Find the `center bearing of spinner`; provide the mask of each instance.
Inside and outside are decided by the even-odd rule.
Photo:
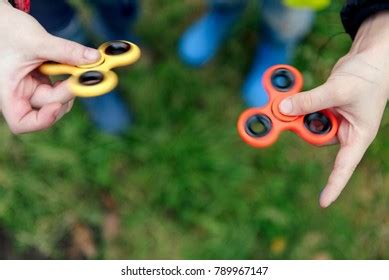
[[[282,114],[279,109],[280,103],[286,98],[283,96],[279,96],[273,101],[272,108],[272,112],[275,117],[279,120],[285,122],[290,122],[294,121],[299,117],[297,116],[290,116]]]
[[[78,68],[87,69],[95,68],[96,67],[102,65],[105,61],[105,60],[104,56],[100,53],[100,59],[96,62],[91,64],[79,65]]]

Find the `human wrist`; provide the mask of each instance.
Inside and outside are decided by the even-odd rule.
[[[384,11],[372,16],[363,23],[359,29],[352,47],[351,52],[354,53],[369,52],[379,54],[380,58],[379,58],[382,63],[388,63],[389,61],[389,11]]]
[[[389,0],[348,0],[343,8],[341,12],[341,17],[343,25],[346,31],[350,36],[354,40],[362,24],[368,19],[374,15],[382,11],[389,10]]]
[[[364,72],[368,80],[380,81],[381,92],[385,95],[386,99],[389,99],[389,81],[387,78],[389,74],[389,11],[384,11],[368,18],[360,27],[356,36],[349,54],[352,57],[357,56],[359,60],[364,62],[364,69],[360,69],[363,74]]]

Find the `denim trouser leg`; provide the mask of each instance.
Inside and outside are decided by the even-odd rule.
[[[225,8],[244,8],[247,4],[248,0],[208,0],[208,4],[212,7]]]
[[[72,8],[67,2],[66,0],[58,0],[54,1],[50,0],[35,0],[31,2],[31,15],[37,19],[49,32],[56,31],[66,27],[74,16],[76,12]]]
[[[113,32],[118,33],[124,33],[123,30],[127,29],[134,23],[138,16],[139,12],[139,0],[96,0],[94,1],[89,1],[95,10],[105,23]]]
[[[269,39],[279,43],[294,46],[305,36],[310,32],[315,15],[313,11],[309,9],[294,9],[284,6],[281,0],[262,0],[262,16],[264,28],[263,27],[265,39]]]
[[[314,11],[307,9],[292,9],[282,4],[282,0],[260,0],[262,17],[262,22],[264,26],[265,39],[269,39],[275,42],[294,45],[306,35],[310,30],[314,17]],[[249,0],[208,0],[211,7],[242,8],[246,6]]]
[[[54,35],[81,43],[86,44],[86,37],[83,33],[79,20],[74,9],[70,6],[66,0],[35,0],[31,2],[31,14],[46,28],[48,32]],[[120,32],[120,30],[126,29],[135,20],[138,13],[138,0],[96,0],[90,2],[95,8],[98,14],[104,19],[104,23],[108,24],[110,29]]]

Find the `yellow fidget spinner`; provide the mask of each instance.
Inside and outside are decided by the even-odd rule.
[[[81,97],[94,97],[106,94],[113,90],[118,85],[118,77],[116,73],[112,71],[113,68],[125,66],[135,63],[140,58],[141,54],[139,47],[132,43],[125,41],[111,41],[101,45],[98,49],[101,55],[101,57],[99,61],[93,64],[75,66],[60,64],[53,62],[44,63],[40,68],[41,72],[46,75],[72,75],[69,79],[69,90],[75,95]]]

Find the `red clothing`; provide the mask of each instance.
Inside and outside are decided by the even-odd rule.
[[[10,2],[14,7],[23,11],[27,13],[30,11],[30,0],[11,0]]]

